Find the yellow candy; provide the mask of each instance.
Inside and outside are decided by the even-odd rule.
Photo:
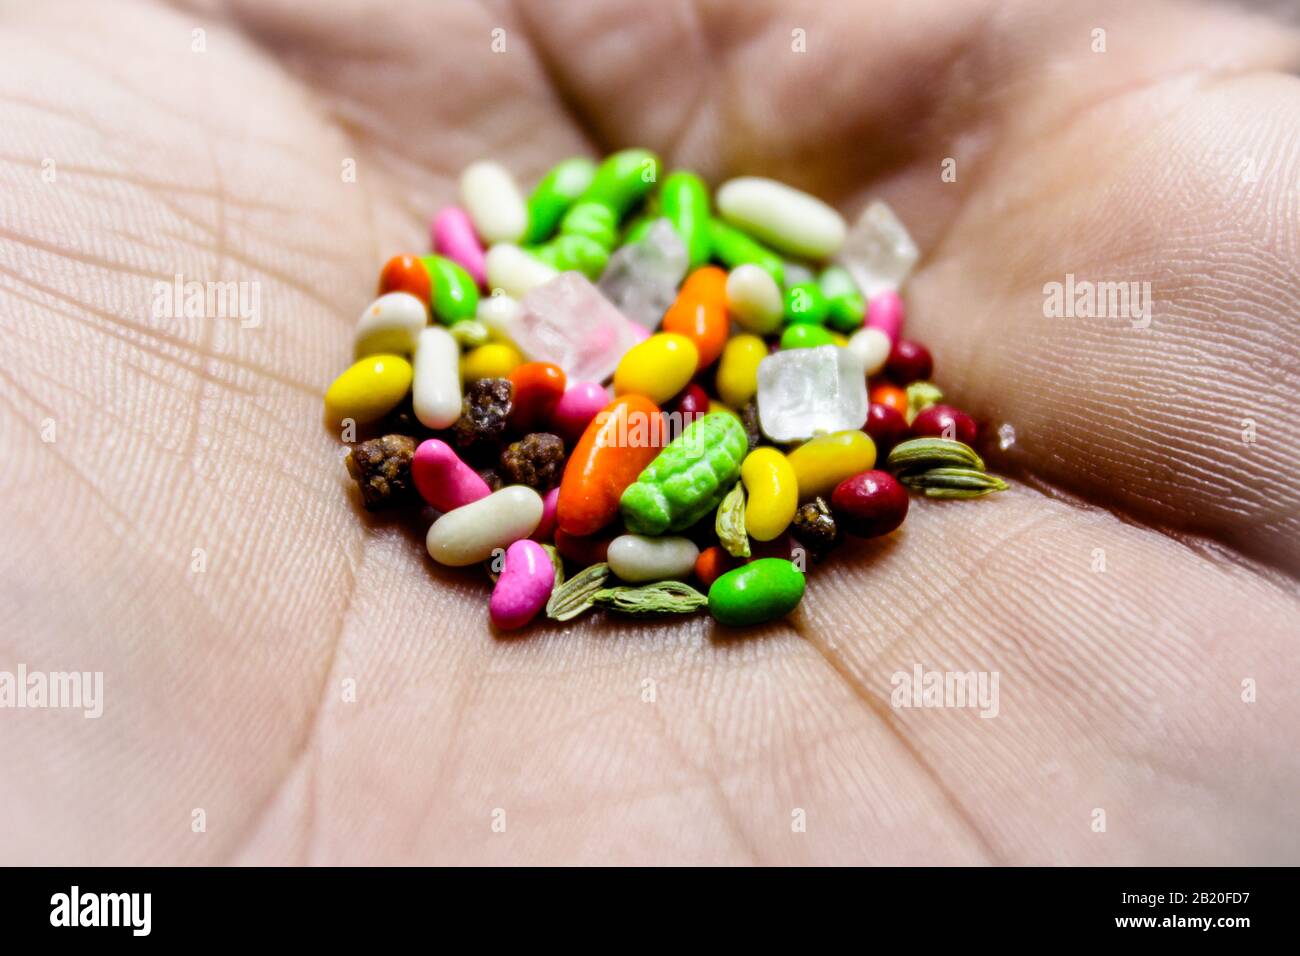
[[[814,438],[788,454],[788,460],[795,473],[800,496],[805,499],[830,493],[841,480],[873,468],[876,458],[876,450],[872,439],[861,430],[848,430]]]
[[[467,382],[485,378],[506,378],[518,366],[523,363],[523,356],[513,345],[503,342],[491,342],[472,349],[461,359],[461,373],[463,381]]]
[[[717,390],[724,402],[734,407],[743,407],[757,392],[757,366],[768,354],[767,346],[761,338],[755,335],[741,334],[729,340],[722,354],[716,377]]]
[[[740,416],[735,410],[717,399],[710,399],[708,411],[710,414],[715,413],[722,413],[727,414],[739,420]]]
[[[741,477],[748,495],[745,513],[746,530],[750,536],[759,541],[771,541],[784,532],[793,520],[798,505],[799,493],[798,482],[795,470],[785,455],[773,448],[763,447],[750,452],[742,462]]]
[[[830,332],[831,340],[832,344],[841,347],[846,347],[848,344],[848,338],[840,333],[834,332]]]
[[[694,343],[686,336],[674,333],[657,333],[629,349],[622,358],[615,372],[613,382],[616,396],[631,394],[642,395],[661,405],[684,388],[696,371],[698,360],[698,351]]]
[[[380,419],[400,403],[410,390],[413,373],[411,364],[404,358],[391,354],[376,354],[361,359],[336,378],[325,394],[325,414],[332,424],[340,424],[345,419],[350,419],[359,424],[366,424]]]

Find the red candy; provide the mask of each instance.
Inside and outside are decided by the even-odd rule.
[[[870,470],[846,479],[837,486],[831,495],[831,508],[841,529],[852,535],[867,538],[887,534],[901,525],[907,515],[909,500],[904,487],[889,473],[877,470]]]
[[[973,445],[976,439],[977,427],[973,419],[965,413],[949,405],[937,404],[922,410],[912,422],[912,434],[917,437],[936,437],[959,441],[968,445]]]
[[[565,373],[557,365],[543,362],[529,362],[517,366],[509,375],[512,386],[512,409],[510,419],[511,426],[521,431],[532,430],[539,422],[548,420],[565,391],[566,383]]]
[[[430,304],[431,285],[427,270],[417,257],[407,255],[393,256],[384,266],[379,279],[378,294],[382,295],[391,292],[406,292],[414,296],[427,306]]]
[[[924,381],[931,378],[933,371],[933,362],[931,354],[927,348],[919,342],[900,339],[894,345],[887,361],[886,370],[887,374],[902,386],[917,381]]]
[[[869,406],[868,417],[863,429],[872,439],[876,446],[878,462],[883,460],[894,446],[907,438],[909,434],[909,427],[903,414],[891,406],[877,403],[873,403]]]
[[[706,391],[699,384],[691,383],[686,386],[669,405],[667,410],[675,414],[668,419],[670,430],[670,437],[675,438],[686,426],[708,413],[710,400]]]

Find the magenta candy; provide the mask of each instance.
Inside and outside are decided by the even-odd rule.
[[[869,302],[865,327],[879,329],[887,335],[892,343],[896,343],[900,337],[904,318],[903,302],[896,291],[883,291],[874,296]]]
[[[486,497],[490,492],[488,485],[468,465],[463,462],[452,448],[441,440],[430,439],[419,444],[411,463],[411,475],[418,492],[425,501],[439,511],[446,512]]]
[[[977,435],[977,425],[969,415],[949,405],[936,404],[922,410],[912,422],[912,434],[916,437],[934,437],[954,439],[968,445],[974,445]]]
[[[536,541],[525,539],[512,543],[505,553],[504,564],[491,596],[489,610],[492,622],[498,629],[509,630],[525,626],[546,604],[554,587],[555,569],[548,554]]]
[[[548,491],[543,497],[543,516],[536,530],[530,537],[535,541],[544,542],[553,540],[556,524],[556,517],[559,492],[559,487],[557,486]]]
[[[468,214],[463,209],[454,206],[442,209],[432,221],[431,234],[434,251],[456,262],[464,268],[482,289],[486,289],[485,251]]]
[[[610,403],[609,392],[601,385],[591,382],[577,382],[570,385],[561,397],[551,415],[551,422],[554,429],[571,447],[581,436],[590,421]]]

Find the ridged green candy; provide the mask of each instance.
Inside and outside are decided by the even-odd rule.
[[[713,511],[738,478],[742,461],[748,450],[747,436],[739,419],[727,413],[711,413],[693,422],[642,471],[636,482],[624,491],[620,503],[625,525],[630,532],[651,535],[683,530]]]
[[[708,604],[711,615],[721,624],[732,627],[743,627],[764,623],[786,615],[799,604],[805,590],[805,575],[790,561],[777,558],[764,558],[752,561],[717,578],[708,591]]]

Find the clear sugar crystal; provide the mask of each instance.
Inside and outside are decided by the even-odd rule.
[[[848,349],[829,345],[813,348],[784,350],[768,356],[759,364],[757,402],[761,430],[774,442],[781,443],[809,439],[816,434],[861,428],[866,423],[868,404],[865,376],[861,365]]]
[[[836,260],[847,269],[864,296],[869,299],[878,292],[899,289],[912,270],[919,256],[919,251],[904,225],[885,202],[876,201],[867,206],[848,233]]]
[[[509,336],[530,360],[550,362],[560,366],[571,381],[601,382],[611,376],[623,354],[645,336],[579,272],[565,272],[532,290],[523,298],[518,315],[510,322]]]
[[[656,329],[676,297],[678,286],[686,274],[689,263],[688,250],[667,219],[659,219],[650,228],[642,240],[623,247],[613,254],[599,280],[598,289],[629,318],[650,330]]]

